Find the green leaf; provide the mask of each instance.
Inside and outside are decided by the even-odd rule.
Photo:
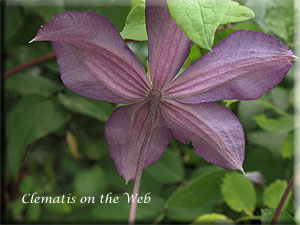
[[[106,184],[104,177],[104,173],[102,169],[98,166],[95,166],[89,169],[83,170],[76,174],[74,183],[74,187],[76,192],[81,194],[84,196],[92,196],[105,191],[107,185]]]
[[[134,7],[136,5],[141,4],[145,4],[145,0],[131,0],[131,6]]]
[[[193,45],[188,56],[188,57],[185,62],[183,66],[184,68],[188,68],[189,67],[194,63],[203,55],[201,50],[198,45],[193,44]]]
[[[207,165],[200,165],[196,170],[195,168],[190,176],[190,180],[195,179],[196,179],[201,176],[208,174],[216,170],[216,166],[211,164]]]
[[[276,180],[276,181],[272,183],[264,190],[263,197],[263,201],[266,206],[270,208],[277,208],[278,205],[288,185],[286,181],[284,180]],[[284,204],[283,209],[285,209],[286,208],[288,204],[292,194],[290,192]]]
[[[275,105],[269,101],[268,100],[258,99],[259,100],[255,100],[254,102],[262,105],[273,110],[279,115],[285,116],[289,116],[292,117],[282,109],[279,107]]]
[[[205,214],[200,216],[191,223],[194,224],[224,224],[222,223],[228,224],[226,223],[234,224],[234,221],[230,219],[226,216],[222,214],[216,213],[208,213],[210,214]]]
[[[201,0],[182,0],[184,1],[176,0],[167,0],[168,5],[171,15],[191,40],[193,41],[201,47],[207,49],[211,49],[213,44],[214,34],[217,28],[220,24],[230,3],[230,0],[207,1]]]
[[[294,134],[295,136],[294,132],[289,133],[288,135],[283,142],[280,149],[281,156],[284,158],[292,158],[292,157],[294,153],[294,147],[295,149],[294,142]]]
[[[254,11],[255,15],[255,16],[253,19],[254,22],[260,27],[264,30],[268,30],[268,29],[265,24],[264,19],[266,11],[272,4],[271,0],[262,0],[264,1],[258,0],[246,0],[242,2],[244,3],[244,5],[250,8]]]
[[[164,153],[164,154],[160,160],[150,167],[144,170],[146,171],[144,172],[151,176],[154,180],[156,180],[161,183],[165,184],[169,184],[178,182],[182,180],[184,175],[183,165],[182,164],[181,159],[177,156],[169,149]]]
[[[224,100],[222,101],[226,107],[230,108],[230,106],[234,103],[238,102],[240,100]]]
[[[282,144],[287,135],[287,132],[277,133],[272,133],[264,131],[254,131],[256,132],[252,132],[247,135],[247,138],[249,142],[268,149],[276,155],[279,155],[280,151],[280,147]]]
[[[240,174],[236,173],[230,173],[232,174],[227,174],[223,180],[222,186],[221,187],[221,191],[225,201],[228,206],[235,211],[239,212],[244,211],[247,215],[251,216],[254,209],[255,209],[256,203],[256,195],[254,187],[252,183],[247,178]]]
[[[264,115],[259,115],[254,117],[254,119],[260,128],[261,128],[266,131],[271,132],[285,132],[293,130],[294,126],[294,120],[289,116],[284,116],[277,119],[267,118],[266,115],[262,114]]]
[[[147,41],[148,39],[145,22],[145,4],[137,4],[132,8],[127,17],[125,25],[122,32],[120,33],[123,39],[126,39],[138,41]]]
[[[78,95],[74,93],[72,94],[59,94],[58,98],[61,103],[65,106],[65,108],[73,112],[81,113],[96,119],[102,122],[106,121],[112,112],[113,111],[113,107],[111,103],[100,101],[94,100],[89,98]]]
[[[243,23],[238,23],[235,27],[234,25],[234,30],[242,30],[240,29],[249,30],[255,30],[261,32],[263,32],[262,28],[260,27],[256,24],[252,22],[245,22]]]
[[[270,224],[273,218],[275,213],[275,209],[261,209],[261,218],[262,224]],[[295,224],[295,222],[293,218],[287,211],[283,210],[280,213],[276,223],[279,224]]]
[[[247,7],[239,5],[239,3],[232,1],[229,5],[223,18],[220,24],[226,24],[235,22],[239,22],[244,21],[250,19],[254,17],[254,12],[250,9]]]
[[[220,187],[222,179],[227,171],[219,168],[215,168],[215,170],[209,172],[204,174],[204,175],[192,180],[192,181],[183,187],[179,188],[169,199],[167,203],[167,210],[168,218],[177,221],[185,222],[196,219],[200,215],[206,213],[213,212],[214,208],[217,204],[222,198]]]
[[[25,147],[30,144],[36,140],[45,136],[57,130],[61,127],[67,122],[69,118],[68,114],[64,111],[56,101],[52,99],[48,99],[43,97],[34,95],[30,95],[20,100],[16,106],[8,113],[7,118],[6,124],[7,130],[7,152],[8,168],[15,178],[17,178],[18,172]]]
[[[143,66],[145,68],[147,68],[148,54],[148,43],[146,42],[140,42],[134,41],[136,42],[131,41],[127,43],[127,44],[131,51],[133,51],[135,55]]]
[[[4,85],[5,89],[14,91],[21,95],[24,95],[35,94],[43,96],[48,97],[57,92],[64,89],[63,85],[54,82],[47,78],[30,73],[20,73],[8,78],[9,79],[5,80]]]
[[[283,4],[278,1],[276,1],[280,4],[274,7],[270,7],[266,12],[265,19],[265,23],[268,28],[275,34],[286,41],[292,42],[295,31],[295,27],[296,21],[298,21],[299,16],[299,12],[296,11],[296,8],[294,11],[294,7],[293,2],[295,1],[289,0],[285,0]]]
[[[214,35],[217,28],[220,24],[242,21],[253,17],[254,13],[249,9],[229,0],[205,1],[207,0],[167,0],[167,2],[171,15],[191,40],[201,47],[207,49],[211,49],[213,45]]]
[[[253,119],[254,116],[257,115],[264,113],[267,107],[261,104],[258,104],[254,101],[239,101],[238,106],[238,117],[242,124],[245,130],[251,130],[251,129],[256,127],[257,126],[255,121]]]
[[[251,149],[251,151],[247,152],[247,157],[245,157],[244,167],[245,171],[249,172],[252,171],[260,171],[268,184],[276,179],[285,177],[284,176],[284,169],[281,162],[279,157],[274,157],[277,155],[273,154],[272,154],[271,150],[260,148],[253,148],[255,149]],[[269,169],[272,168],[272,170]]]
[[[138,205],[136,219],[139,221],[149,221],[149,218],[153,218],[151,219],[153,220],[163,211],[165,202],[164,201],[163,199],[150,193],[151,199],[151,200],[149,203],[145,204],[140,204]],[[128,215],[127,213],[127,217],[128,219]],[[143,196],[142,194],[141,196]]]

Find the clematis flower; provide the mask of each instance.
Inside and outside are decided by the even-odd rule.
[[[176,76],[188,55],[193,44],[171,17],[165,1],[156,1],[146,0],[146,25],[149,42],[149,61],[150,79],[148,79],[146,73],[138,60],[123,40],[115,27],[104,17],[96,13],[68,11],[57,15],[40,29],[33,41],[52,41],[57,57],[63,83],[71,90],[81,95],[94,99],[127,105],[117,108],[108,120],[105,129],[105,135],[109,144],[110,155],[115,161],[116,167],[120,175],[128,181],[135,178],[139,167],[145,168],[150,166],[162,156],[172,136],[184,144],[192,143],[196,154],[215,165],[226,168],[242,170],[242,164],[244,159],[245,141],[243,129],[237,117],[227,108],[214,102],[220,100],[252,100],[258,98],[270,90],[280,82],[290,69],[294,58],[293,53],[281,42],[272,36],[255,31],[240,30],[235,32],[219,43],[209,52],[178,76]]]

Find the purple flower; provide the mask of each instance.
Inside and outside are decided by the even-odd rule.
[[[143,68],[137,59],[124,42],[116,28],[103,16],[90,12],[76,12],[72,11],[64,12],[56,16],[39,30],[33,41],[51,40],[56,53],[62,80],[67,87],[78,94],[95,99],[114,103],[129,104],[116,109],[107,122],[105,129],[105,135],[109,144],[109,149],[111,156],[115,161],[118,172],[128,181],[136,177],[138,162],[144,168],[150,166],[162,156],[172,136],[186,144],[193,143],[195,153],[209,162],[225,168],[243,170],[242,165],[244,158],[245,141],[243,129],[238,119],[229,109],[214,102],[220,100],[250,100],[258,98],[270,90],[280,82],[290,69],[294,58],[293,53],[282,43],[274,37],[260,32],[240,30],[233,33],[214,47],[212,51],[208,53],[177,77],[176,76],[189,53],[192,43],[175,22],[170,15],[165,1],[156,1],[157,5],[147,0],[146,5],[146,24],[149,41],[149,65],[151,80],[149,80]]]

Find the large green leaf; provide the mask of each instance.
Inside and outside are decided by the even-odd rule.
[[[221,24],[226,24],[231,23],[244,21],[250,19],[254,17],[254,12],[250,9],[248,7],[239,5],[239,3],[232,1],[231,1],[221,22]]]
[[[196,218],[200,215],[206,213],[213,212],[213,209],[222,198],[220,187],[222,179],[226,171],[219,168],[218,168],[197,178],[193,180],[185,186],[177,190],[169,199],[167,203],[167,211],[168,217],[174,220],[183,222],[192,220]]]
[[[47,97],[63,89],[63,85],[56,83],[45,77],[40,76],[32,73],[20,73],[8,78],[9,79],[5,80],[4,85],[5,89],[12,90],[22,95],[35,94]]]
[[[241,6],[237,3],[230,0],[218,0],[214,1],[198,0],[167,0],[168,5],[171,15],[180,26],[190,39],[203,48],[207,49],[211,49],[213,45],[214,35],[217,28],[220,24],[243,21],[251,18],[255,15],[251,10],[246,7]]]
[[[140,41],[147,41],[148,39],[145,22],[145,4],[137,4],[132,8],[127,17],[125,25],[122,32],[120,33],[123,39],[126,39]]]
[[[284,180],[276,180],[276,181],[272,183],[264,190],[263,199],[265,205],[270,208],[277,208],[278,205],[288,185],[286,181]],[[291,197],[291,192],[290,192],[287,198],[283,207],[284,210],[287,206]]]
[[[247,214],[251,216],[254,209],[255,209],[256,203],[256,195],[255,190],[253,185],[247,178],[240,174],[236,173],[230,173],[232,174],[227,174],[223,180],[223,182],[221,188],[222,193],[225,201],[229,207],[235,211],[239,212],[243,211]]]
[[[73,94],[60,94],[58,97],[59,101],[69,110],[73,112],[81,113],[96,119],[102,122],[106,121],[112,112],[113,108],[112,104],[111,104],[107,102],[99,101],[80,96],[81,95]]]
[[[163,157],[159,160],[153,165],[144,171],[154,179],[161,183],[168,184],[178,182],[182,180],[184,175],[183,165],[182,164],[181,159],[177,156],[169,149],[164,153]]]
[[[44,97],[33,95],[29,95],[22,99],[18,103],[9,113],[7,116],[6,126],[7,132],[7,152],[8,168],[15,178],[17,177],[22,157],[26,146],[30,144],[36,140],[49,134],[57,130],[64,125],[67,121],[69,117],[67,113],[61,107],[56,100],[44,98]]]

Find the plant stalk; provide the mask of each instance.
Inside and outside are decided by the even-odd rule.
[[[28,68],[39,64],[44,62],[55,58],[56,56],[56,54],[54,52],[37,58],[25,63],[15,67],[5,73],[2,79],[4,80],[5,79],[11,76],[16,73],[20,72]]]
[[[135,222],[136,214],[137,202],[141,180],[142,175],[144,167],[145,155],[146,155],[147,147],[151,137],[154,128],[156,116],[158,109],[158,105],[161,95],[160,91],[152,90],[149,95],[150,105],[149,122],[144,140],[142,144],[140,153],[139,154],[138,163],[136,171],[136,176],[134,182],[133,192],[132,195],[136,197],[134,202],[134,199],[131,203],[129,218],[128,224],[134,224]]]
[[[288,185],[279,203],[277,208],[276,209],[275,213],[271,222],[271,224],[276,224],[277,220],[279,216],[283,206],[288,196],[288,195],[294,184],[295,176],[296,173],[294,173],[294,174],[290,180]]]

